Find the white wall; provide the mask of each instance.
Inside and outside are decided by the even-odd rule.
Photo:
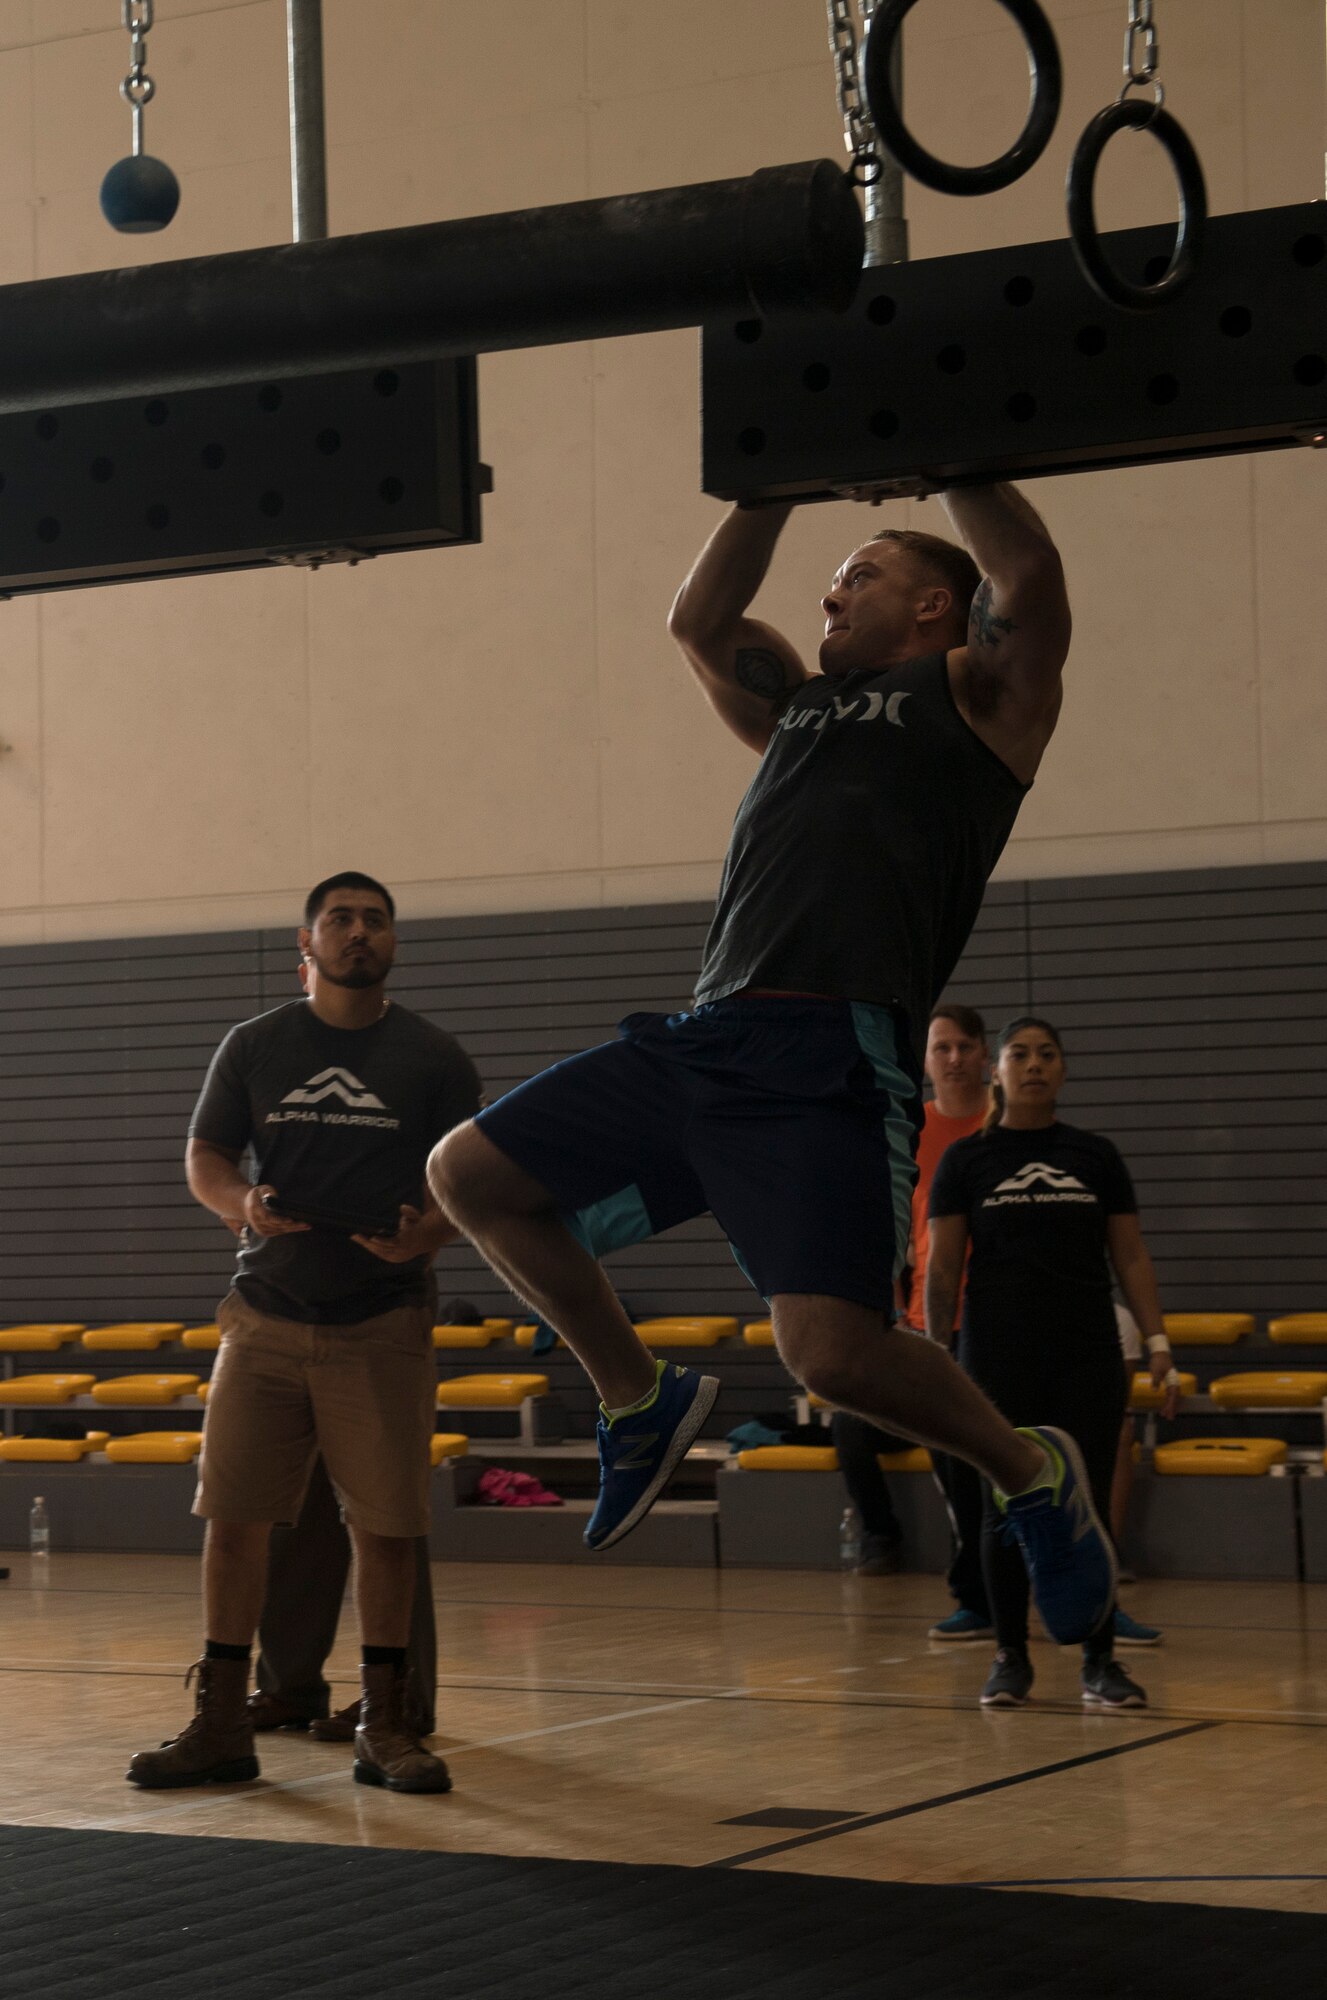
[[[481,548],[390,557],[356,570],[258,573],[74,592],[0,606],[1,941],[207,928],[291,918],[303,887],[333,866],[361,865],[398,886],[407,915],[661,900],[710,894],[750,761],[692,693],[662,625],[672,590],[719,510],[698,492],[697,335],[687,333],[488,357],[481,362],[481,447],[497,473]],[[1327,688],[1320,631],[1327,455],[1304,452],[1039,482],[1033,491],[1065,548],[1078,621],[1064,721],[1001,872],[1021,876],[1317,857],[1327,853]],[[842,153],[820,0],[325,0],[332,229],[346,232],[744,173],[766,163]],[[289,233],[283,0],[158,0],[148,142],[181,176],[181,214],[160,238],[114,238],[96,209],[99,177],[128,146],[128,115],[116,92],[128,55],[115,0],[0,0],[0,282],[282,241]],[[1169,100],[1200,148],[1217,212],[1308,199],[1323,193],[1323,14],[1319,0],[1163,0],[1158,10]],[[963,203],[908,188],[915,256],[1063,235],[1062,176],[1077,131],[1117,89],[1125,0],[1049,0],[1066,61],[1066,109],[1049,155],[1002,196]],[[990,0],[924,0],[909,22],[907,95],[918,133],[964,157],[997,151],[1021,114],[1025,83],[1015,34]],[[818,635],[818,596],[866,517],[844,504],[795,517],[761,608],[809,650]],[[1154,147],[1125,137],[1108,154],[1101,207],[1110,227],[1164,218],[1174,201]],[[928,519],[933,510],[893,507],[868,521]]]

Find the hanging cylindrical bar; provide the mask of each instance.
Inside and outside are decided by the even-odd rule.
[[[905,175],[902,168],[884,148],[879,148],[881,175],[864,189],[865,227],[864,265],[867,269],[907,261],[909,253],[908,232],[904,204]],[[903,101],[903,47],[901,36],[896,39],[891,51],[890,70],[894,101],[901,106]],[[873,5],[863,9],[868,26]]]
[[[859,278],[864,230],[856,197],[833,161],[765,168],[745,178],[0,287],[0,411],[38,409],[117,396],[216,386],[271,375],[299,375],[678,328],[727,312],[756,317],[780,309],[847,307]]]
[[[300,243],[325,238],[328,232],[322,19],[322,0],[287,0],[287,31],[293,239]]]

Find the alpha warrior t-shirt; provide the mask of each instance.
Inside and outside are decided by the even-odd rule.
[[[1059,1122],[1038,1131],[998,1128],[960,1140],[945,1152],[935,1172],[930,1199],[930,1220],[961,1214],[968,1219],[971,1242],[963,1320],[964,1336],[1100,1331],[1113,1348],[1116,1336],[1107,1250],[1107,1219],[1114,1215],[1137,1213],[1137,1203],[1127,1167],[1115,1146],[1104,1137]]]
[[[215,1054],[190,1126],[191,1137],[237,1153],[251,1146],[258,1180],[287,1201],[356,1215],[396,1217],[402,1204],[421,1205],[427,1156],[439,1137],[479,1109],[481,1086],[473,1064],[453,1036],[394,1003],[377,1023],[359,1030],[334,1029],[320,1020],[307,1001],[298,1000],[241,1024],[228,1033]],[[428,1297],[429,1265],[424,1257],[399,1266],[384,1262],[343,1235],[315,1229],[266,1239],[246,1230],[239,1249],[236,1288],[256,1309],[300,1321],[351,1324]]]

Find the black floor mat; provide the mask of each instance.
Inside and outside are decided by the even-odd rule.
[[[1036,1893],[862,1882],[851,1879],[174,1836],[0,1827],[0,1993],[11,2000],[118,2000],[124,1995],[214,2000],[377,2000],[377,1996],[441,1996],[441,2000],[742,2000],[818,2000],[1066,2000],[1066,1995],[1208,2000],[1216,1993],[1318,1992],[1327,1953],[1327,1917]]]

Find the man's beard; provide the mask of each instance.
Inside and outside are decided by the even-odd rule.
[[[379,985],[385,981],[390,967],[366,961],[343,972],[334,971],[315,957],[314,962],[319,978],[344,989],[359,990]]]

